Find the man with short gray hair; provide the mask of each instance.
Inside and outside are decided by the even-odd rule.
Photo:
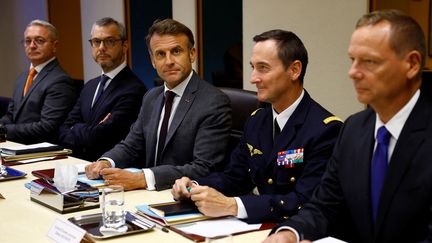
[[[58,129],[76,100],[77,92],[73,81],[61,67],[55,55],[59,44],[58,33],[55,27],[51,24],[42,20],[33,20],[27,27],[24,33],[24,38],[22,42],[25,50],[26,55],[30,61],[30,66],[29,70],[22,73],[16,81],[12,99],[9,104],[7,113],[0,120],[0,124],[3,124],[6,129],[7,139],[12,141],[26,144],[47,141],[56,142]]]

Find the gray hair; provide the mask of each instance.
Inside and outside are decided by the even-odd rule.
[[[59,36],[57,29],[50,23],[46,21],[38,19],[31,21],[27,26],[27,28],[31,26],[41,26],[47,29],[51,34],[51,38],[52,36],[53,40],[58,40]]]
[[[110,17],[105,17],[98,20],[94,23],[91,30],[92,33],[96,25],[97,26],[101,26],[99,27],[111,25],[116,25],[120,34],[120,39],[122,40],[126,40],[127,38],[126,34],[126,30],[123,24],[120,23],[116,20]]]

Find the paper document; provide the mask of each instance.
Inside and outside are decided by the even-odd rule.
[[[257,230],[261,228],[261,224],[248,224],[238,219],[233,217],[228,218],[216,219],[200,221],[193,223],[176,225],[172,227],[177,228],[182,231],[190,234],[194,234],[210,238],[238,233],[248,231]]]
[[[42,161],[47,160],[51,160],[55,158],[55,156],[50,156],[52,157],[44,157],[31,159],[27,159],[18,161],[20,163],[30,163]]]
[[[327,237],[325,238],[324,238],[314,241],[314,243],[345,243],[345,241],[342,241],[338,239],[331,237]]]
[[[79,174],[81,174],[85,173],[85,166],[90,164],[86,163],[84,164],[77,164],[75,165],[77,168]]]

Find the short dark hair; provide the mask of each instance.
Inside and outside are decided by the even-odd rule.
[[[299,37],[291,31],[276,29],[274,30],[267,31],[253,37],[254,42],[259,42],[268,40],[272,40],[276,41],[277,45],[278,56],[280,60],[281,60],[286,70],[290,66],[293,61],[298,60],[302,63],[302,68],[299,79],[302,84],[305,75],[308,62],[308,54],[306,49]]]
[[[426,47],[425,46],[425,37],[423,31],[418,23],[411,17],[401,11],[392,9],[376,11],[364,15],[359,19],[356,25],[356,29],[369,25],[375,25],[385,21],[389,22],[391,27],[390,39],[389,42],[390,48],[394,50],[396,54],[400,57],[411,51],[415,50],[419,52],[421,56],[421,71],[425,64]]]
[[[112,25],[116,25],[118,29],[120,35],[120,39],[124,41],[125,40],[127,40],[126,30],[123,24],[122,24],[116,20],[110,17],[105,17],[98,20],[93,24],[91,32],[94,30],[95,26],[99,26],[102,27]]]
[[[153,25],[149,28],[148,33],[146,37],[146,42],[148,49],[149,53],[151,54],[150,44],[150,40],[153,35],[155,34],[162,35],[175,35],[184,34],[186,35],[188,39],[189,49],[193,48],[195,43],[192,31],[186,26],[178,21],[171,19],[158,20],[159,20],[154,21]]]

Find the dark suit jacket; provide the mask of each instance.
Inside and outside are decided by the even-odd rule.
[[[157,190],[170,188],[176,179],[186,176],[195,179],[207,175],[219,164],[223,161],[226,151],[231,123],[231,110],[228,97],[216,88],[204,81],[194,72],[192,77],[185,90],[172,120],[161,157],[161,161],[156,167],[154,163],[156,150],[157,130],[163,105],[163,86],[154,88],[147,92],[143,99],[141,110],[137,120],[125,140],[103,155],[114,160],[117,167],[122,168],[128,167],[149,168],[154,172]]]
[[[95,78],[87,82],[83,89],[77,102],[64,123],[60,128],[60,133],[59,140],[61,144],[73,150],[73,155],[80,158],[91,161],[95,160],[119,142],[126,137],[132,123],[136,120],[146,88],[136,75],[131,71],[129,67],[126,67],[115,76],[98,101],[91,107],[92,102],[100,77]]]
[[[58,61],[56,58],[44,67],[34,80],[26,96],[23,98],[23,91],[26,81],[28,75],[28,71],[21,74],[17,79],[12,99],[9,105],[7,113],[0,119],[0,123],[6,124],[7,134],[7,139],[13,141],[26,144],[46,141],[57,142],[57,132],[59,127],[63,122],[70,110],[76,102],[77,92],[73,81],[63,70],[60,66]]]
[[[374,129],[376,116],[374,110],[368,109],[348,118],[342,130],[328,167],[323,177],[322,183],[314,193],[310,203],[300,210],[299,215],[291,218],[286,224],[295,228],[308,239],[316,239],[326,235],[326,231],[329,226],[337,226],[336,230],[343,229],[349,238],[342,238],[351,242],[432,242],[432,162],[431,158],[432,144],[432,99],[422,92],[418,101],[404,125],[393,152],[383,187],[377,214],[376,224],[373,225],[370,198],[370,167],[374,144]]]
[[[247,122],[239,145],[232,153],[230,162],[225,171],[220,173],[213,173],[208,177],[197,180],[199,184],[208,185],[229,196],[240,196],[248,215],[247,222],[270,222],[281,221],[285,218],[296,213],[300,207],[310,199],[313,191],[319,183],[331,154],[342,124],[340,121],[331,121],[326,124],[324,120],[333,115],[316,103],[306,91],[304,96],[300,103],[283,128],[275,146],[273,142],[273,116],[271,107],[260,110],[253,114]],[[304,163],[296,164],[293,169],[277,165],[277,153],[281,151],[294,150],[304,148]],[[247,195],[256,186],[260,195]]]

